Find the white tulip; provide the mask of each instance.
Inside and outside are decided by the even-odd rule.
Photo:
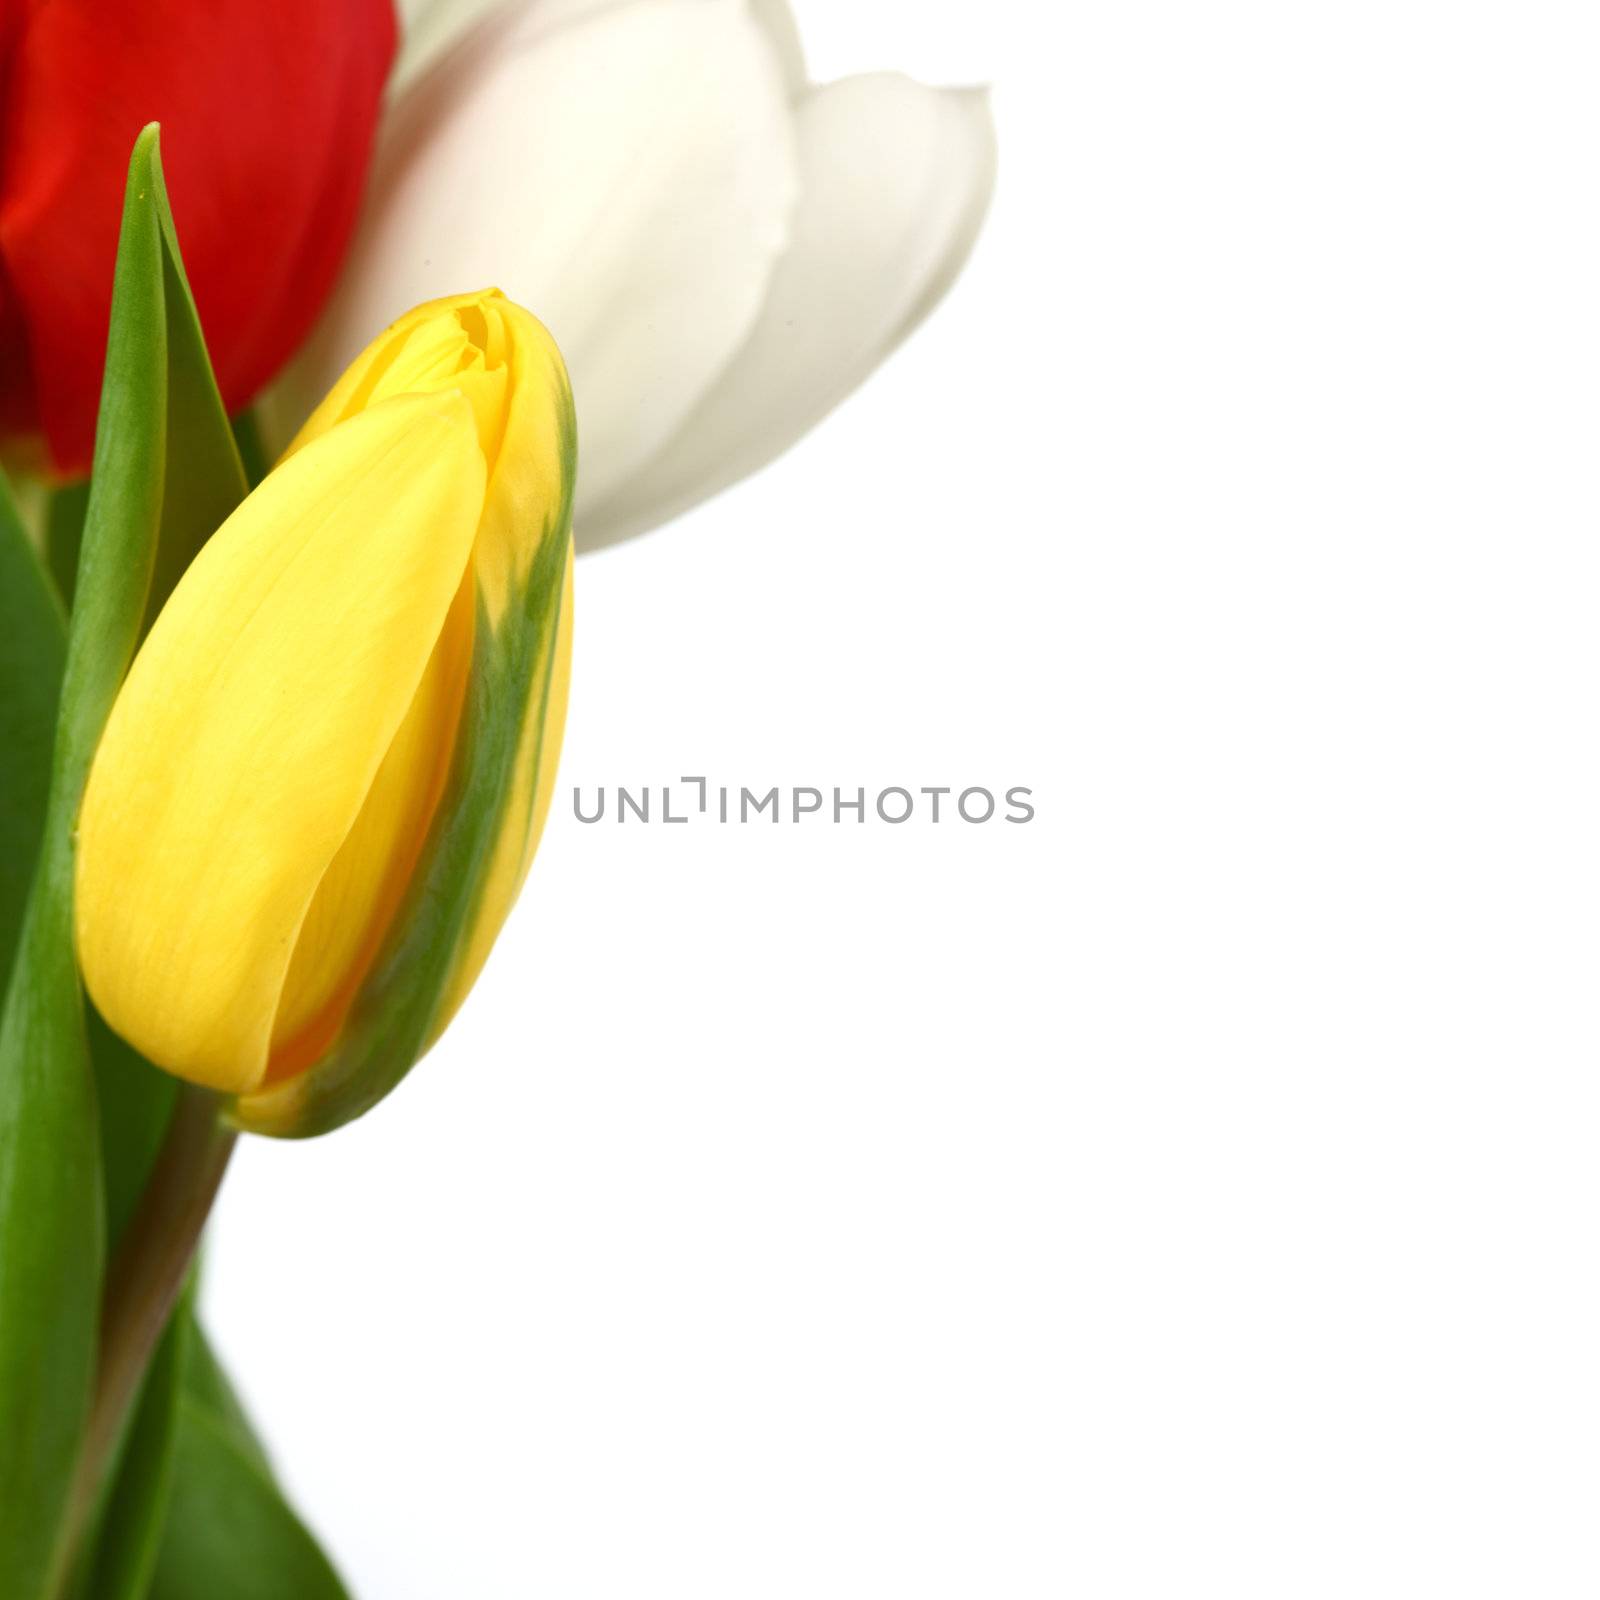
[[[551,327],[571,371],[578,408],[581,466],[575,524],[580,548],[594,548],[646,531],[751,472],[793,444],[869,374],[945,293],[974,244],[993,186],[996,143],[983,92],[932,89],[890,73],[810,86],[785,0],[426,0],[409,0],[410,34],[358,238],[326,317],[267,404],[268,430],[284,437],[372,335],[418,301],[496,284]]]

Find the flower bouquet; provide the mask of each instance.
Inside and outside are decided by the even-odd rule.
[[[414,7],[403,30],[386,0],[0,0],[0,820],[0,1596],[13,1600],[342,1596],[346,1589],[286,1499],[195,1313],[201,1233],[237,1138],[320,1136],[363,1114],[401,1082],[465,1000],[529,871],[553,792],[571,674],[575,547],[615,543],[676,515],[786,448],[862,379],[948,288],[977,234],[993,176],[993,138],[983,97],[880,74],[812,87],[786,10],[741,0],[558,0]]]

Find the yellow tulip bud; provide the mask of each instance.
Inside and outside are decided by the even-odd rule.
[[[338,1125],[381,1099],[435,1039],[472,985],[529,868],[553,791],[570,673],[574,419],[565,368],[546,330],[523,309],[492,291],[427,303],[392,326],[355,361],[272,472],[206,544],[161,611],[121,690],[92,767],[80,821],[76,893],[78,950],[87,989],[110,1025],[161,1068],[234,1097],[234,1120],[258,1131],[301,1135]]]

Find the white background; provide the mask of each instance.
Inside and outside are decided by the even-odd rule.
[[[300,1501],[366,1600],[1041,1600],[1045,1597],[1590,1597],[1600,1590],[1600,1091],[1600,627],[1600,111],[1592,8],[1540,3],[800,3],[816,76],[894,64],[930,79],[996,82],[1002,185],[988,235],[949,304],[873,383],[782,464],[668,530],[580,566],[577,682],[559,805],[526,895],[473,999],[440,1049],[364,1124],[310,1146],[250,1145],[230,1179],[210,1260],[210,1317]],[[569,787],[669,782],[690,772],[733,783],[1032,785],[1032,826],[579,827]]]

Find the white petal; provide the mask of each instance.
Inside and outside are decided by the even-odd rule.
[[[740,0],[635,0],[561,26],[541,2],[490,21],[422,78],[395,107],[362,229],[333,305],[276,399],[273,432],[297,421],[373,334],[414,304],[438,296],[496,284],[546,322],[564,351],[577,400],[582,467],[578,504],[613,493],[670,437],[750,333],[788,236],[796,189],[793,117],[775,47]]]
[[[746,475],[794,443],[863,380],[932,308],[956,277],[976,238],[993,189],[996,137],[983,91],[930,89],[895,74],[848,78],[809,93],[797,108],[802,192],[791,249],[776,273],[766,306],[750,338],[719,381],[661,452],[610,501],[596,506],[576,530],[581,547],[594,548],[643,532]]]
[[[767,30],[780,59],[792,92],[797,96],[805,89],[807,82],[805,62],[801,40],[789,0],[749,0],[752,13]]]
[[[396,7],[397,18],[402,34],[410,34],[423,24],[428,13],[451,4],[454,0],[398,0]]]
[[[483,17],[505,4],[507,0],[399,0],[400,46],[390,81],[391,92],[407,86],[428,65],[452,45]]]
[[[495,12],[537,12],[537,25],[548,31],[625,0],[399,0],[402,45],[391,79],[391,90],[398,92],[408,88],[418,76],[463,39],[482,20]]]

